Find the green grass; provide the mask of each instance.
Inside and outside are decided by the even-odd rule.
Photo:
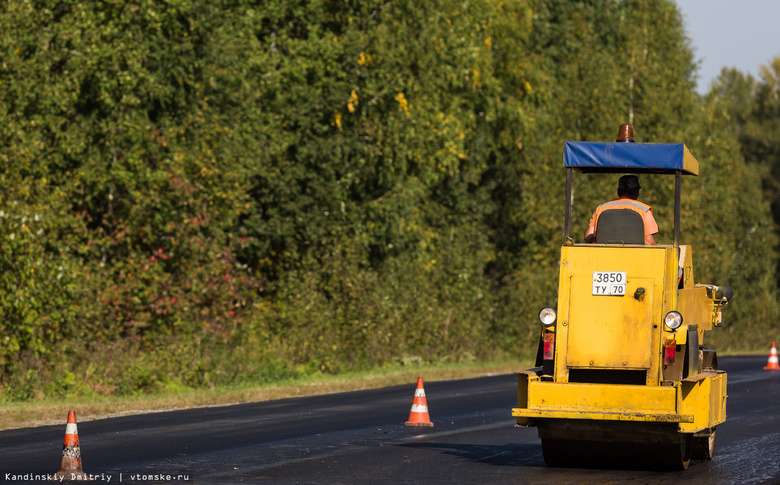
[[[412,390],[418,376],[422,376],[426,382],[511,373],[534,366],[529,362],[491,362],[493,363],[445,364],[425,366],[393,366],[366,371],[332,375],[316,375],[304,378],[286,380],[266,385],[217,386],[211,389],[187,390],[121,397],[96,395],[25,401],[0,400],[0,430],[5,429],[61,424],[66,422],[68,411],[76,411],[78,421],[86,421],[111,417],[201,407],[234,404],[375,388],[408,384]],[[718,352],[722,355],[769,355],[767,351],[736,351]],[[413,397],[410,390],[410,404]]]
[[[318,375],[301,379],[282,381],[273,385],[216,387],[208,390],[192,390],[146,395],[118,397],[94,396],[80,396],[75,398],[47,399],[28,401],[5,401],[0,408],[0,429],[6,429],[39,426],[66,423],[68,411],[75,410],[78,422],[112,417],[162,411],[263,401],[291,397],[305,396],[409,384],[410,388],[410,405],[417,377],[422,376],[426,382],[510,373],[533,366],[529,363],[496,362],[471,364],[420,366],[398,366],[338,375]]]

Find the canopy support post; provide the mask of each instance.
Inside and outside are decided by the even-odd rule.
[[[680,227],[681,205],[681,194],[682,172],[678,169],[675,173],[675,194],[674,217],[674,247],[679,249],[680,241]]]
[[[571,242],[572,240],[570,233],[571,227],[571,214],[573,198],[572,189],[572,169],[567,167],[566,172],[566,189],[565,212],[565,219],[564,223],[565,227],[565,242]]]

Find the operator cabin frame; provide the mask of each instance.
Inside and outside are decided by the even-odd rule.
[[[697,176],[699,172],[698,162],[683,143],[635,143],[565,142],[564,163],[566,171],[565,229],[565,244],[574,244],[571,234],[571,215],[573,200],[573,169],[583,174],[592,173],[659,174],[675,174],[674,229],[674,239],[673,246],[678,249],[680,245],[681,189],[683,174]]]

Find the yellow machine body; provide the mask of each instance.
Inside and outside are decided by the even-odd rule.
[[[639,246],[588,244],[569,244],[562,247],[560,264],[557,321],[543,330],[554,342],[552,365],[518,373],[518,407],[512,411],[519,426],[540,426],[540,437],[597,437],[626,442],[648,440],[645,430],[652,432],[654,424],[663,424],[663,432],[711,436],[716,426],[726,420],[727,376],[703,345],[704,332],[720,324],[723,301],[713,297],[712,286],[694,284],[691,246]],[[625,274],[624,288],[618,288],[617,294],[603,294],[597,280],[604,274]],[[673,309],[683,316],[683,325],[673,331],[664,324],[664,316]],[[642,432],[618,433],[620,423],[643,423]],[[664,354],[669,342],[674,342],[675,364],[665,363]],[[601,426],[591,429],[587,423],[599,422]]]
[[[518,408],[512,410],[520,425],[528,425],[530,420],[540,418],[675,422],[680,424],[680,432],[694,432],[713,427],[725,420],[726,374],[722,371],[701,369],[703,358],[699,350],[704,330],[710,330],[721,309],[708,294],[707,287],[694,285],[690,247],[590,245],[563,245],[560,262],[558,318],[553,328],[555,352],[553,376],[545,376],[539,368],[519,373]],[[675,340],[677,347],[688,344],[688,335],[695,335],[696,371],[684,379],[664,381],[663,355],[665,342]],[[606,272],[626,272],[625,291],[620,295],[601,295],[595,287],[594,275]],[[664,316],[671,310],[680,311],[685,324],[673,331],[664,325]],[[572,373],[577,373],[576,382],[571,382]]]

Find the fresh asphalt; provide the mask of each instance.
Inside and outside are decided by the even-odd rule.
[[[298,484],[481,484],[485,483],[562,484],[647,483],[780,484],[780,371],[765,371],[767,356],[720,357],[720,368],[728,372],[728,420],[717,429],[715,457],[708,462],[693,462],[686,472],[666,472],[647,470],[558,469],[545,466],[535,428],[515,428],[510,409],[516,405],[516,376],[512,374],[453,381],[424,382],[432,428],[412,428],[402,426],[408,418],[416,383],[379,389],[266,402],[153,413],[77,423],[84,471],[99,483],[253,483]],[[59,471],[65,425],[0,431],[0,483],[43,483],[42,479]]]

